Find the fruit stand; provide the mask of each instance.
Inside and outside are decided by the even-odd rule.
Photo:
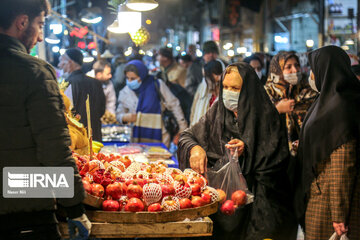
[[[91,157],[74,153],[73,155],[81,175],[86,193],[84,204],[88,206],[86,214],[92,223],[91,237],[102,238],[128,238],[141,237],[145,238],[176,237],[189,237],[212,236],[213,224],[208,216],[218,211],[220,198],[217,190],[207,186],[207,180],[201,175],[190,169],[184,171],[171,167],[164,160],[150,160],[150,162],[137,162],[130,154],[138,154],[136,146],[130,145],[130,147],[118,149],[117,145],[113,154],[104,152],[96,153]],[[68,237],[67,223],[60,223],[60,231],[64,237]],[[150,148],[159,147],[151,144]],[[153,156],[147,152],[146,156]]]

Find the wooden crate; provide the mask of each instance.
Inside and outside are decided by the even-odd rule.
[[[90,237],[99,238],[158,238],[169,237],[173,238],[180,237],[190,237],[211,236],[213,229],[213,223],[210,218],[206,217],[203,220],[175,222],[159,223],[108,223],[92,222],[92,228]],[[67,223],[59,223],[61,235],[65,238],[69,237],[68,232]]]
[[[171,222],[182,221],[187,218],[191,220],[197,219],[200,217],[204,217],[208,216],[217,212],[219,203],[217,202],[200,207],[180,210],[168,212],[138,212],[134,213],[130,212],[121,212],[99,211],[101,210],[92,211],[88,210],[86,213],[90,221],[94,222],[129,223],[156,223]]]

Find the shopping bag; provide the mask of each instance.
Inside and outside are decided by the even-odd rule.
[[[239,162],[238,151],[236,150],[231,151],[227,149],[224,157],[218,160],[214,167],[213,167],[207,171],[207,175],[209,186],[223,190],[226,194],[226,200],[219,207],[219,211],[214,216],[215,223],[219,225],[227,232],[233,231],[240,223],[249,221],[246,219],[249,216],[250,208],[249,204],[253,202],[254,196],[248,188],[246,180],[242,173]],[[228,204],[228,200],[234,201],[234,209],[231,209],[232,203]]]
[[[337,234],[335,231],[334,234],[328,239],[331,240],[336,240],[337,239],[336,236],[337,238]],[[343,234],[340,238],[340,240],[349,240],[349,238],[345,235],[347,234]]]

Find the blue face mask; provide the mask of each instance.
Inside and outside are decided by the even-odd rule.
[[[130,81],[127,79],[126,78],[126,83],[128,87],[132,90],[136,90],[141,86],[141,82],[140,79],[138,79]]]

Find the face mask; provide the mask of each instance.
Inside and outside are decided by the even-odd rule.
[[[132,90],[136,90],[141,86],[141,82],[139,82],[139,79],[134,80],[130,81],[127,79],[126,82],[127,86]]]
[[[256,73],[259,79],[263,78],[262,77],[262,71],[256,71]]]
[[[231,111],[236,111],[238,106],[239,96],[240,98],[240,92],[235,92],[227,90],[223,90],[223,102],[226,108]]]
[[[312,89],[317,92],[319,92],[316,86],[315,82],[316,81],[312,79],[311,76],[311,74],[308,79],[309,84]]]
[[[301,79],[302,75],[301,72],[297,72],[299,73],[284,74],[284,80],[292,85],[297,85]]]

